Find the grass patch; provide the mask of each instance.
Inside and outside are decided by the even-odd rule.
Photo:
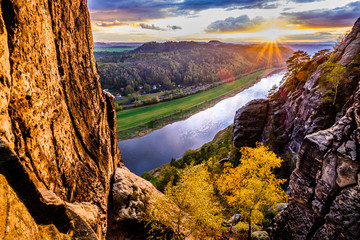
[[[153,105],[130,109],[117,112],[117,130],[119,139],[124,139],[139,135],[143,132],[147,132],[152,129],[156,129],[169,123],[189,116],[195,112],[201,110],[205,107],[214,103],[215,100],[220,100],[219,98],[239,91],[239,89],[246,87],[258,79],[259,76],[265,72],[265,70],[263,70],[241,78],[233,82],[221,85],[212,89],[192,95],[178,99]]]

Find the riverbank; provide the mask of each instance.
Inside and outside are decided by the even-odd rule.
[[[248,75],[230,83],[224,84],[204,92],[203,92],[179,99],[164,103],[123,111],[117,113],[118,140],[123,140],[142,136],[173,122],[185,119],[198,112],[213,106],[220,101],[226,98],[233,96],[257,83],[263,78],[267,76],[283,70],[285,68],[274,68],[272,69],[264,70]]]
[[[221,130],[216,134],[212,140],[204,144],[200,147],[196,149],[190,149],[184,153],[184,155],[179,158],[172,161],[161,166],[144,173],[143,175],[148,176],[147,172],[153,176],[153,177],[157,178],[163,174],[163,170],[171,166],[178,170],[179,169],[183,169],[186,165],[195,164],[199,164],[199,163],[209,159],[210,157],[214,157],[214,161],[218,161],[229,156],[227,154],[233,150],[230,146],[232,143],[233,123],[231,125]]]
[[[133,172],[138,175],[156,168],[170,162],[173,159],[180,159],[188,149],[197,149],[207,142],[211,141],[218,132],[233,123],[236,110],[245,105],[252,100],[257,99],[266,98],[270,89],[275,85],[279,84],[283,76],[282,72],[269,75],[267,78],[262,78],[260,82],[233,96],[222,100],[214,105],[187,118],[167,125],[142,137],[134,138],[118,142],[124,164]]]

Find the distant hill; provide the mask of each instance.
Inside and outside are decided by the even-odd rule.
[[[122,47],[135,48],[140,46],[144,43],[130,42],[132,43],[124,42],[95,42],[94,44],[94,48],[124,48]]]
[[[152,42],[146,43],[132,51],[128,51],[124,53],[100,52],[94,54],[99,64],[102,87],[118,91],[122,88],[127,90],[127,94],[143,88],[149,90],[149,87],[156,85],[156,91],[161,90],[168,90],[180,85],[184,86],[195,85],[199,83],[212,83],[227,80],[253,72],[267,68],[283,66],[285,61],[293,52],[290,48],[282,47],[270,47],[270,44],[256,45],[251,45],[229,44],[216,41],[211,41],[207,43],[202,43],[190,41],[184,41],[180,42],[168,42],[162,43]],[[123,93],[126,94],[124,89]]]
[[[335,42],[327,42],[323,43],[289,43],[282,45],[282,46],[290,48],[295,51],[300,50],[304,51],[311,55],[313,55],[317,52],[322,49],[328,49],[332,50],[335,45]]]

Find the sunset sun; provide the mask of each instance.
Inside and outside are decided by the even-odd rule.
[[[260,32],[259,31],[259,36],[263,37],[265,39],[270,42],[277,41],[283,34],[286,30],[279,28],[269,28],[264,30]]]

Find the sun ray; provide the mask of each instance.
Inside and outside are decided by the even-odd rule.
[[[273,60],[273,52],[274,48],[272,40],[270,43],[269,41],[269,47],[267,59],[267,68],[270,68],[272,66]]]
[[[278,62],[283,63],[284,61],[284,59],[280,52],[279,46],[278,45],[276,41],[274,43],[274,49],[276,56],[278,60]]]
[[[263,56],[268,47],[270,43],[268,41],[264,46],[259,52],[256,57],[254,62],[251,68],[251,71],[254,71],[258,64],[258,63]]]

